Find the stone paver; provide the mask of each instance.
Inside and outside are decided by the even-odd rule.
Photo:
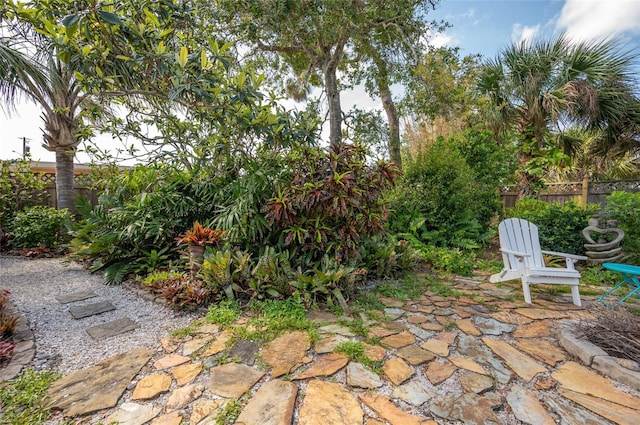
[[[294,383],[278,380],[274,380],[266,383],[261,387],[243,410],[235,423],[246,425],[287,425],[291,424],[298,388]]]
[[[303,360],[306,355],[306,351],[310,348],[311,342],[308,333],[297,331],[284,334],[269,343],[263,352],[263,359],[265,363],[273,368],[271,372],[272,377],[278,377],[291,372],[304,363]]]
[[[347,374],[346,382],[349,386],[368,389],[377,388],[381,387],[384,383],[378,375],[359,363],[350,362],[347,366],[346,370]]]
[[[102,301],[96,303],[85,305],[78,306],[78,305],[71,306],[69,309],[71,316],[75,319],[80,319],[94,315],[100,314],[106,312],[115,310],[117,308],[109,301]]]
[[[359,394],[360,399],[371,409],[375,411],[378,415],[393,425],[437,425],[435,421],[431,420],[407,413],[393,404],[389,398],[382,395],[376,395],[364,392]]]
[[[213,393],[222,397],[238,398],[246,392],[264,376],[264,373],[244,364],[229,363],[224,365],[218,366],[210,370],[210,383],[209,390]]]
[[[517,418],[523,422],[530,425],[555,425],[555,422],[550,414],[546,411],[544,407],[536,397],[533,392],[518,385],[514,385],[507,395],[506,400]]]
[[[307,387],[305,396],[300,410],[299,425],[323,425],[327,424],[346,425],[362,425],[364,420],[364,413],[359,403],[349,390],[339,384],[315,379],[310,381]]]
[[[322,376],[328,376],[332,375],[345,366],[349,362],[349,358],[342,354],[332,353],[320,357],[311,364],[309,368],[302,372],[292,376],[292,380],[299,380]]]
[[[65,416],[72,416],[83,415],[100,410],[114,407],[121,396],[139,371],[149,360],[153,354],[153,350],[143,349],[137,349],[105,360],[92,367],[74,372],[52,384],[47,391],[48,403],[55,409],[64,411]]]
[[[117,356],[99,367],[85,369],[79,376],[91,384],[88,390],[76,390],[75,401],[68,403],[69,389],[60,396],[58,407],[70,417],[87,412],[94,416],[80,419],[88,424],[109,423],[110,418],[127,425],[201,425],[216,424],[224,408],[235,399],[240,399],[238,424],[295,424],[442,425],[452,423],[476,424],[547,425],[557,422],[561,425],[636,425],[640,423],[640,392],[634,385],[640,366],[632,362],[624,362],[595,351],[584,352],[582,344],[576,342],[569,324],[590,315],[565,300],[554,302],[551,295],[529,306],[519,299],[520,284],[498,288],[486,282],[486,277],[458,279],[453,288],[465,294],[458,298],[438,296],[429,291],[411,301],[384,299],[386,318],[375,321],[365,320],[369,344],[344,325],[350,318],[339,319],[331,313],[313,310],[306,316],[320,325],[320,338],[312,347],[309,333],[296,331],[286,333],[264,346],[252,341],[233,340],[231,332],[212,324],[198,325],[193,337],[163,337],[152,359],[150,351],[141,358]],[[361,342],[367,359],[361,364],[333,351],[344,341]],[[118,386],[108,405],[104,403],[103,387]],[[127,370],[117,380],[94,379],[120,369]],[[511,292],[517,299],[505,302],[499,298]],[[248,317],[244,316],[234,326],[247,326]],[[585,295],[585,309],[593,301]],[[570,358],[586,359],[585,363],[573,362]],[[25,344],[25,352],[35,348]],[[382,374],[372,372],[380,367]],[[61,388],[58,382],[51,388]]]
[[[62,304],[67,304],[75,302],[81,301],[99,296],[95,292],[90,290],[80,291],[66,294],[62,294],[55,297],[56,300]]]
[[[516,349],[504,341],[487,338],[483,338],[482,341],[507,363],[510,368],[523,379],[528,382],[532,380],[538,373],[543,373],[547,371],[547,369],[539,364],[534,360]]]
[[[125,317],[125,318],[118,319],[99,325],[87,328],[86,331],[93,339],[98,340],[104,339],[134,330],[140,326],[137,323],[130,319]]]
[[[132,400],[141,400],[154,398],[162,393],[168,392],[172,381],[171,377],[164,373],[155,373],[145,377],[139,381],[133,391]]]
[[[631,395],[618,389],[613,385],[612,381],[575,362],[567,362],[550,375],[552,378],[559,382],[562,388],[568,390],[578,393],[596,397],[613,402],[620,405],[636,409],[640,407],[638,398]]]
[[[399,385],[408,379],[415,374],[414,369],[401,359],[397,358],[393,358],[386,361],[382,368],[384,373],[391,382],[395,385]]]

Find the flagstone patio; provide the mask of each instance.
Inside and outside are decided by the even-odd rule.
[[[368,358],[380,361],[378,373],[332,350],[343,340],[362,340],[331,315],[310,313],[309,317],[320,323],[320,339],[313,345],[306,334],[298,331],[285,334],[261,348],[238,340],[233,347],[228,333],[211,323],[198,328],[194,336],[159,340],[157,350],[125,353],[64,377],[50,388],[50,400],[62,415],[83,417],[86,423],[117,423],[130,425],[213,424],[232,399],[240,399],[240,415],[236,423],[247,425],[283,424],[389,424],[393,425],[462,423],[467,424],[640,424],[640,365],[611,358],[586,342],[571,337],[571,322],[592,316],[589,309],[599,307],[594,298],[584,296],[585,308],[575,308],[568,296],[536,296],[532,306],[524,303],[516,285],[487,285],[484,277],[457,280],[454,287],[465,294],[461,297],[440,297],[428,291],[419,299],[408,301],[382,298],[388,320],[369,324],[369,336],[377,336],[365,346]],[[597,364],[615,364],[618,375],[627,375],[625,382],[614,380],[595,369]]]

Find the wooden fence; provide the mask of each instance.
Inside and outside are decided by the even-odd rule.
[[[604,209],[606,202],[606,197],[615,191],[634,192],[640,192],[640,181],[636,180],[627,180],[605,181],[592,182],[587,177],[580,182],[555,183],[547,184],[547,188],[543,190],[538,194],[537,199],[550,203],[558,203],[562,204],[568,201],[574,201],[582,205],[591,204],[599,204],[601,209]],[[503,208],[508,208],[514,206],[519,194],[517,187],[513,186],[501,192],[501,196],[503,204]]]
[[[38,173],[39,178],[45,183],[44,190],[33,195],[32,199],[28,201],[26,199],[24,205],[20,206],[21,207],[29,205],[42,205],[57,208],[57,197],[55,173]],[[81,174],[75,176],[74,189],[76,197],[83,197],[89,200],[90,203],[95,206],[98,201],[99,193],[88,186],[84,184],[82,177],[85,177]]]

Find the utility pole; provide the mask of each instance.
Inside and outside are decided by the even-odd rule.
[[[23,155],[23,159],[26,159],[27,156],[30,152],[30,147],[28,143],[29,142],[32,140],[26,137],[22,137],[23,145],[23,151],[22,149]]]

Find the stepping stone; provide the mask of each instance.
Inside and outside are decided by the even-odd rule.
[[[443,397],[430,403],[429,408],[433,414],[449,421],[460,421],[469,424],[504,423],[495,415],[495,408],[501,406],[502,402],[501,397],[495,393],[488,393],[481,395],[473,393],[466,393],[461,396],[454,394]]]
[[[111,302],[107,301],[103,301],[96,303],[87,305],[79,306],[72,306],[68,309],[71,315],[74,319],[79,319],[99,314],[117,309]]]
[[[86,331],[93,339],[100,340],[124,333],[135,329],[140,325],[128,318],[122,318],[109,322],[88,328]]]
[[[516,418],[526,424],[555,425],[555,421],[545,409],[541,402],[538,400],[533,392],[519,385],[515,384],[508,393],[506,399]]]
[[[291,372],[303,364],[306,356],[306,352],[311,346],[310,338],[306,332],[294,331],[280,336],[268,344],[263,351],[262,355],[264,363],[273,368],[271,374],[273,378],[281,376]]]
[[[291,424],[298,390],[298,387],[294,383],[278,380],[273,380],[262,385],[255,395],[242,411],[237,419],[236,423],[250,425],[268,425]]]
[[[330,424],[354,425],[361,425],[364,421],[364,413],[359,403],[354,397],[349,390],[343,387],[339,384],[315,379],[310,381],[306,389],[306,393],[300,409],[298,425],[305,425]]]
[[[299,380],[322,376],[330,376],[332,375],[344,367],[349,362],[349,358],[342,354],[336,353],[332,353],[317,358],[308,369],[300,373],[296,374],[291,378],[294,380]]]
[[[215,367],[210,370],[210,380],[209,391],[219,396],[226,398],[238,398],[248,391],[252,387],[263,377],[265,373],[243,364],[228,363],[220,366]]]
[[[529,382],[539,373],[543,373],[547,371],[547,369],[539,364],[529,356],[524,354],[511,346],[509,343],[501,340],[495,340],[487,338],[482,338],[482,341],[497,355],[502,358],[509,367],[519,376],[527,382]]]
[[[611,380],[600,375],[594,372],[590,369],[575,362],[571,361],[564,364],[551,374],[552,378],[559,382],[560,386],[564,389],[577,393],[599,398],[613,403],[634,409],[638,409],[640,405],[640,399],[630,394],[617,389]],[[570,399],[582,405],[582,403],[571,398]],[[589,409],[598,412],[590,408],[590,406],[584,406]]]
[[[361,392],[358,395],[365,405],[377,413],[378,416],[386,420],[393,425],[438,425],[434,420],[429,420],[421,416],[414,415],[406,412],[399,408],[386,396],[374,394],[366,392]],[[327,424],[332,422],[323,422]]]
[[[81,291],[67,294],[63,294],[55,297],[56,300],[62,304],[66,304],[84,300],[98,296],[94,291],[86,290],[88,291]]]
[[[250,366],[254,365],[256,358],[256,354],[259,348],[254,341],[247,341],[241,340],[236,342],[236,343],[233,347],[229,352],[229,357],[232,359],[238,359],[240,362]]]
[[[65,416],[69,417],[88,414],[104,409],[115,407],[118,401],[133,379],[152,356],[155,351],[150,349],[135,349],[125,353],[109,358],[89,368],[77,371],[53,383],[47,391],[47,403],[54,409],[63,410]]]

